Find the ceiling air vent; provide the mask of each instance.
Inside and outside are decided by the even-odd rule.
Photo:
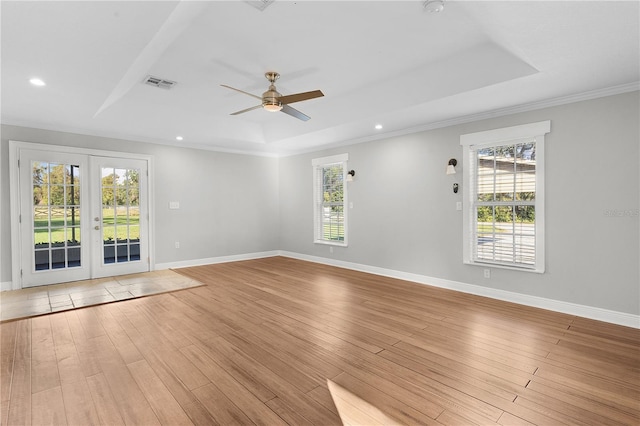
[[[264,11],[268,6],[272,4],[275,0],[257,0],[253,1],[251,0],[247,0],[244,2],[252,6],[261,11]]]
[[[156,77],[149,75],[144,79],[144,83],[155,87],[166,89],[170,89],[177,84],[177,82]]]

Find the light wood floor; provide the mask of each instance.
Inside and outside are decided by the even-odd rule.
[[[207,285],[197,288],[26,319],[1,324],[1,424],[109,424],[164,425],[197,424],[332,425],[341,422],[326,381],[342,391],[341,401],[351,396],[390,420],[405,424],[541,424],[638,425],[640,421],[640,330],[633,329],[372,275],[284,258],[274,258],[189,268],[180,272]]]

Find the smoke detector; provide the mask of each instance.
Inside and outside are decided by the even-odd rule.
[[[438,13],[444,10],[444,0],[428,0],[423,2],[423,4],[424,10],[430,13]]]

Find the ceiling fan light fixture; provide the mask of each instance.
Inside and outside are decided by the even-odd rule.
[[[279,103],[266,103],[262,105],[264,109],[270,112],[277,112],[283,109],[282,105]]]
[[[426,11],[430,13],[438,13],[443,11],[444,7],[444,0],[427,0],[423,2],[423,6]]]

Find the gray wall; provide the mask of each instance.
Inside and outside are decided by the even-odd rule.
[[[639,145],[639,94],[635,92],[597,99],[313,153],[277,159],[235,155],[8,126],[2,126],[1,146],[0,227],[0,281],[11,280],[8,169],[8,139],[14,140],[153,154],[155,169],[156,262],[165,263],[278,249],[477,285],[632,314],[640,315],[640,231],[638,215],[617,217],[605,214],[612,210],[637,212],[640,206]],[[455,196],[450,189],[454,181],[462,184],[460,134],[551,119],[552,129],[546,140],[546,273],[538,274],[492,268],[491,279],[483,279],[482,267],[462,265],[462,213],[455,210],[455,201],[461,201],[461,191]],[[356,179],[349,187],[349,199],[355,205],[349,212],[349,248],[335,247],[332,254],[326,245],[313,245],[312,158],[349,152],[349,166],[357,171]],[[458,174],[448,177],[444,172],[449,157],[459,159]],[[168,210],[168,201],[180,201],[181,210]],[[180,240],[181,249],[175,250],[174,242]]]
[[[0,282],[11,281],[11,267],[8,147],[8,141],[12,140],[145,154],[153,156],[154,180],[155,239],[156,263],[167,263],[265,251],[277,250],[279,238],[278,173],[278,159],[254,156],[230,154],[105,138],[3,125],[0,146],[2,151],[0,169],[1,182],[0,195],[1,220],[0,227]],[[169,210],[169,201],[180,201],[180,210]],[[180,249],[175,249],[175,241],[180,241]]]
[[[309,154],[280,159],[281,234],[280,246],[282,250],[390,269],[633,314],[640,314],[639,239],[639,157],[639,92],[625,94],[486,120]],[[491,279],[483,279],[483,267],[462,264],[462,212],[455,209],[455,201],[462,201],[461,191],[454,195],[451,188],[454,181],[463,184],[459,135],[551,119],[551,132],[546,139],[546,273],[540,274],[492,268]],[[356,169],[356,180],[349,184],[349,200],[354,206],[349,212],[349,248],[334,247],[332,255],[326,245],[313,245],[312,158],[349,152],[349,168]],[[459,159],[458,174],[447,176],[444,168],[451,157]],[[632,216],[614,217],[606,215],[610,210],[631,211]]]

